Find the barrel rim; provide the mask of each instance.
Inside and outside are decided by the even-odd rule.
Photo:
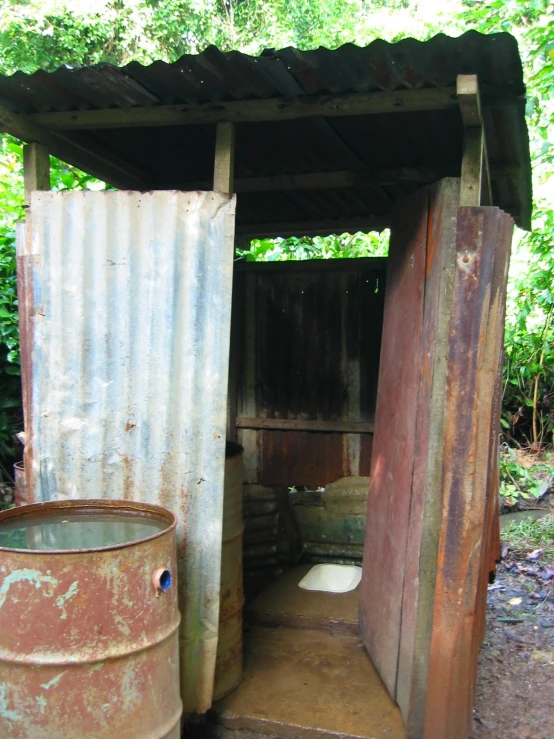
[[[151,513],[150,517],[167,521],[167,527],[149,536],[115,545],[99,547],[79,549],[22,549],[0,546],[0,552],[16,552],[24,554],[39,555],[63,554],[68,555],[118,550],[145,543],[165,535],[169,532],[176,530],[177,518],[174,513],[165,507],[154,504],[124,500],[108,499],[67,499],[29,504],[16,507],[0,512],[0,525],[6,521],[32,516],[39,512],[43,515],[55,514],[61,510],[88,510],[95,512],[113,511],[143,516]]]

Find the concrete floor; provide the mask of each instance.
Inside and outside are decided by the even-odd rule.
[[[250,626],[245,633],[244,678],[238,689],[214,706],[211,728],[206,735],[237,739],[271,736],[292,739],[404,739],[404,729],[399,710],[389,696],[374,668],[355,629],[357,621],[357,592],[339,595],[302,591],[296,585],[308,568],[302,567],[294,570],[256,599],[249,607],[247,617],[250,621],[265,624]]]
[[[332,633],[358,636],[358,618],[359,586],[356,590],[342,594],[335,594],[305,590],[298,587],[298,583],[313,566],[309,564],[297,567],[282,576],[257,597],[245,610],[245,623],[254,625],[277,626],[322,630]]]

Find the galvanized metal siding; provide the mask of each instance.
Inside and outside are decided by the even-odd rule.
[[[205,710],[210,706],[218,627],[227,380],[231,302],[235,199],[218,193],[173,192],[33,193],[28,237],[20,245],[20,260],[32,266],[32,293],[23,299],[30,327],[28,344],[24,349],[32,391],[31,409],[27,408],[29,441],[25,462],[32,501],[78,498],[122,498],[165,505],[178,515],[180,606],[182,614],[181,657],[185,711]]]
[[[369,475],[372,435],[369,430],[374,419],[385,288],[385,259],[343,260],[248,266],[237,275],[236,290],[244,301],[236,316],[242,315],[244,326],[239,363],[238,415],[246,425],[239,432],[239,440],[245,448],[246,482],[268,485],[324,485],[345,476]],[[287,427],[290,420],[329,422],[326,430],[309,431]],[[246,419],[254,419],[253,427],[262,420],[284,421],[282,428],[249,429]],[[366,433],[340,431],[342,422],[366,423]]]

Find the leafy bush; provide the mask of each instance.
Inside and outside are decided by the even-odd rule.
[[[380,233],[364,233],[333,235],[326,237],[297,237],[269,239],[255,239],[251,242],[250,249],[244,250],[237,250],[237,256],[248,261],[278,261],[381,256],[387,256],[390,231],[388,229]]]
[[[540,498],[550,489],[554,482],[554,468],[552,464],[551,454],[547,454],[540,460],[531,458],[531,464],[522,464],[518,459],[516,452],[506,444],[501,446],[500,463],[500,493],[509,507],[513,507],[520,500],[536,499]]]

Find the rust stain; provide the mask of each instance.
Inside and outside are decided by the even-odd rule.
[[[235,689],[241,680],[243,667],[242,632],[244,597],[243,586],[243,537],[244,527],[242,514],[243,496],[243,449],[238,444],[227,442],[225,467],[221,574],[219,628],[214,684],[214,700],[220,699]]]
[[[501,218],[497,208],[459,208],[458,216],[457,254],[449,346],[442,491],[444,500],[440,534],[425,725],[425,736],[466,739],[470,732],[478,648],[482,633],[485,610],[488,557],[487,535],[492,511],[489,506],[489,477],[492,420],[494,416],[498,364],[502,342],[502,330],[492,297],[506,276],[498,273],[510,245],[501,229]]]
[[[248,315],[248,328],[241,339],[246,344],[240,354],[242,364],[237,373],[242,379],[238,394],[238,415],[261,419],[308,420],[332,422],[374,422],[385,290],[386,261],[379,258],[358,260],[339,260],[325,269],[313,262],[280,265],[278,269],[265,265],[246,265],[239,270],[235,288],[241,312]],[[261,428],[257,430],[242,431],[239,438],[245,447],[246,482],[266,485],[323,485],[347,475],[368,475],[372,434]]]
[[[115,736],[152,737],[179,739],[181,706],[179,691],[177,583],[157,599],[151,580],[152,572],[162,566],[175,576],[177,567],[175,552],[175,517],[161,507],[118,501],[68,501],[28,506],[0,513],[0,527],[34,515],[48,516],[79,511],[97,514],[124,513],[165,522],[165,529],[148,538],[113,547],[65,551],[3,549],[0,570],[0,734],[3,739],[26,739],[40,736],[67,739],[84,736],[94,739],[111,739]]]
[[[27,484],[23,462],[14,463],[14,502],[17,507],[29,503],[27,491]]]

